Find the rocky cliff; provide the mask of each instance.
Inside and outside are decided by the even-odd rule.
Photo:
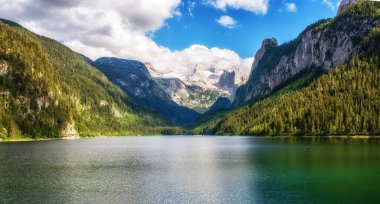
[[[261,47],[257,52],[255,55],[255,59],[252,66],[252,70],[256,68],[258,66],[259,62],[267,51],[268,50],[274,48],[278,46],[278,43],[277,39],[273,38],[269,39],[264,39],[262,43]]]
[[[224,89],[230,92],[231,96],[232,94],[233,96],[236,89],[235,78],[236,72],[234,71],[230,72],[226,71],[224,71],[222,75],[220,77],[219,81],[217,85],[222,89]]]
[[[236,98],[234,102],[235,106],[241,105],[249,101],[256,101],[270,94],[277,88],[284,85],[289,81],[312,69],[319,69],[327,71],[336,66],[344,63],[357,52],[361,41],[373,28],[380,25],[380,19],[371,17],[364,12],[356,15],[340,15],[333,19],[324,20],[310,26],[296,39],[280,46],[276,46],[276,40],[272,38],[272,41],[264,40],[263,45],[256,55],[257,57],[252,70],[249,80],[245,85],[238,89]]]

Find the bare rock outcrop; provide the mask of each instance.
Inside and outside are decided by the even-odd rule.
[[[67,124],[66,128],[61,131],[61,136],[65,139],[72,139],[79,138],[79,135],[76,129],[75,128],[75,123],[71,123]]]
[[[273,38],[269,39],[265,39],[263,40],[261,48],[259,49],[255,55],[254,61],[252,66],[252,70],[257,67],[259,62],[266,52],[270,49],[278,46],[278,42],[276,38]]]

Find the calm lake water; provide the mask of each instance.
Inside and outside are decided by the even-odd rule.
[[[126,137],[28,142],[0,144],[0,203],[13,203],[343,203],[378,203],[380,199],[380,142],[376,140],[331,140],[279,138],[229,137],[181,137]]]

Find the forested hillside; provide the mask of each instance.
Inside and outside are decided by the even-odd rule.
[[[55,41],[44,37],[38,36],[12,22],[3,20],[0,24],[0,108],[0,136],[4,139],[22,137],[49,137],[111,135],[150,134],[159,133],[164,122],[157,114],[146,111],[134,103],[127,95],[87,62],[87,59]]]

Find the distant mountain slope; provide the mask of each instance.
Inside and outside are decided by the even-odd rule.
[[[239,106],[261,100],[280,88],[309,70],[317,68],[327,71],[336,66],[344,63],[354,55],[358,50],[362,39],[375,27],[380,25],[378,10],[380,2],[370,2],[365,1],[356,3],[345,9],[334,19],[323,20],[310,26],[294,40],[279,46],[275,43],[265,49],[260,49],[256,57],[248,82],[237,90],[234,106]],[[263,46],[268,45],[263,42]]]
[[[188,73],[183,76],[177,76],[180,78],[170,77],[170,73],[166,74],[160,72],[155,69],[152,64],[146,63],[147,68],[151,74],[161,86],[166,87],[165,91],[171,96],[172,100],[179,104],[196,110],[199,112],[206,112],[219,97],[227,97],[232,99],[234,98],[237,87],[246,82],[247,78],[247,74],[242,71],[237,65],[225,67],[226,65],[231,63],[226,59],[221,59],[212,63],[215,65],[210,66],[206,64],[196,64],[191,73]]]
[[[33,34],[12,21],[1,21],[0,26],[0,107],[0,134],[2,138],[26,136],[33,137],[51,137],[104,135],[127,134],[151,134],[158,130],[153,130],[152,125],[158,125],[163,124],[164,120],[152,113],[144,110],[137,105],[121,90],[109,81],[105,76],[90,65],[85,58],[53,40]]]
[[[252,72],[249,82],[240,91],[239,105],[244,101],[248,104],[212,119],[196,128],[194,134],[267,135],[331,135],[380,134],[380,10],[380,2],[358,2],[346,8],[335,19],[323,21],[308,28],[301,36],[309,36],[307,41],[300,40],[305,44],[302,49],[308,48],[310,43],[315,48],[306,49],[297,57],[298,43],[291,42],[285,45],[269,49]],[[321,48],[321,44],[317,45],[311,42],[324,42],[320,39],[326,39],[328,43]],[[317,53],[321,53],[314,57],[309,53]],[[308,65],[313,62],[312,66]]]
[[[156,80],[152,78],[146,67],[143,63],[137,61],[115,58],[108,58],[104,57],[96,60],[94,64],[98,69],[106,75],[109,79],[123,90],[136,101],[139,105],[157,112],[161,114],[173,125],[191,123],[200,115],[197,112],[186,107],[181,106],[177,104],[172,100],[170,95],[163,89],[168,87],[162,87]]]
[[[187,107],[191,108],[195,110],[200,113],[202,113],[208,110],[212,104],[216,101],[218,97],[223,96],[230,96],[222,91],[206,89],[196,85],[188,85],[184,83],[184,82],[177,78],[155,78],[154,80],[158,83],[161,88],[170,96],[172,100],[181,105]]]

